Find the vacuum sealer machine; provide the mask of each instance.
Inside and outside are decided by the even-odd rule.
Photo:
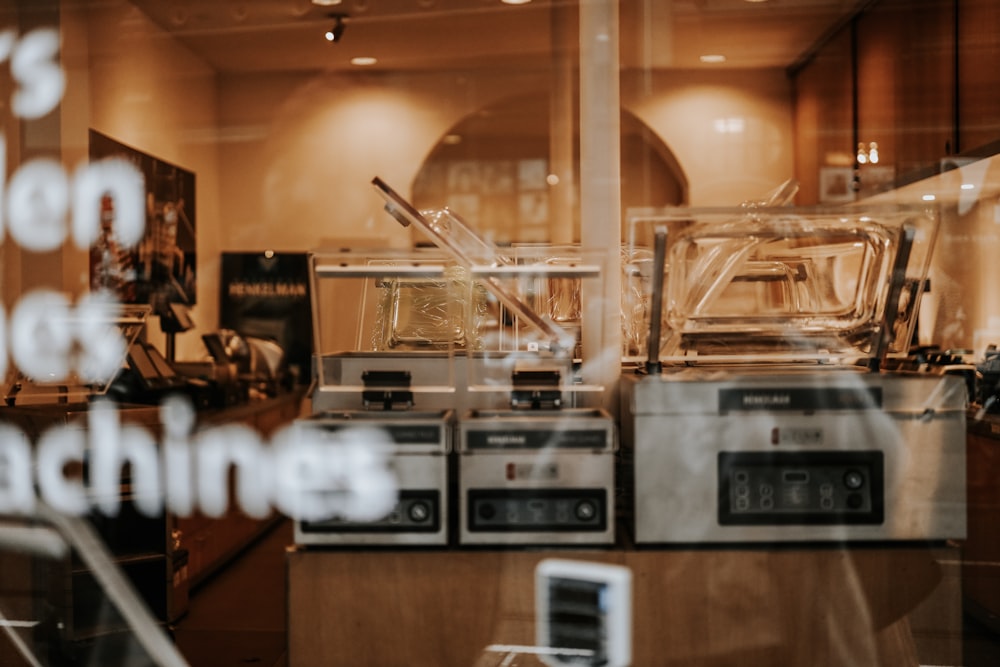
[[[586,360],[581,358],[580,330],[584,281],[600,281],[602,258],[573,247],[525,246],[499,249],[467,227],[460,217],[448,210],[419,212],[378,178],[373,183],[386,202],[386,208],[403,226],[414,225],[469,273],[475,284],[468,311],[479,323],[466,329],[476,332],[474,343],[464,345],[465,354],[456,354],[464,397],[456,414],[458,544],[472,545],[612,544],[615,540],[615,478],[618,441],[615,420],[603,409],[586,407],[588,403],[597,403],[603,388],[587,383]],[[494,314],[482,319],[480,312]]]
[[[961,376],[886,371],[885,359],[908,351],[938,221],[933,211],[900,209],[855,211],[778,208],[750,210],[670,210],[639,222],[635,237],[654,237],[655,253],[647,363],[622,376],[622,435],[634,460],[634,535],[636,544],[828,541],[941,540],[965,536],[965,412],[968,392]]]
[[[468,283],[452,263],[438,253],[402,252],[387,250],[358,250],[310,254],[315,350],[314,383],[311,416],[297,421],[296,427],[319,431],[320,437],[335,440],[355,428],[374,430],[388,445],[388,467],[396,483],[396,505],[384,516],[366,522],[339,516],[295,523],[295,542],[300,545],[346,546],[391,545],[445,546],[451,542],[451,459],[455,404],[457,399],[453,347],[467,336],[462,301],[466,297]]]

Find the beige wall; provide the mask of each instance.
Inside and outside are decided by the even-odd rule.
[[[463,117],[502,98],[545,88],[543,75],[515,73],[463,81],[453,73],[426,75],[359,74],[351,76],[326,74],[225,76],[220,87],[222,111],[222,197],[226,204],[222,219],[227,250],[309,250],[323,241],[371,238],[399,248],[411,245],[411,235],[382,211],[382,201],[369,183],[377,175],[406,196],[423,161],[444,134]]]
[[[793,176],[791,84],[782,70],[698,70],[694,71],[662,71],[649,74],[634,72],[622,76],[622,104],[655,131],[673,152],[689,183],[688,204],[692,206],[731,206],[748,199],[757,199]]]

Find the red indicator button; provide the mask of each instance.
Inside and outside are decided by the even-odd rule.
[[[773,427],[771,433],[771,444],[776,446],[776,445],[780,444],[780,433],[778,427]]]
[[[508,463],[506,466],[506,480],[512,481],[516,479],[516,467],[514,463]]]

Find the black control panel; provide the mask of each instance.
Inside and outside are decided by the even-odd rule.
[[[608,524],[608,500],[606,489],[469,489],[467,498],[468,504],[467,528],[470,532],[495,531],[513,532],[517,531],[546,532],[589,531],[603,532]]]
[[[334,519],[318,521],[303,521],[300,526],[303,533],[339,533],[360,532],[373,533],[426,532],[435,533],[441,528],[441,493],[437,490],[409,490],[405,489],[400,491],[398,501],[390,513],[378,520],[370,522],[354,522],[341,519]]]
[[[720,452],[718,456],[718,518],[720,525],[795,525],[882,524],[884,520],[884,457],[881,451],[819,451],[815,452]]]

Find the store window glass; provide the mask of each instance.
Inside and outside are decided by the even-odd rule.
[[[987,665],[1000,658],[996,565],[999,306],[992,295],[998,202],[1000,12],[990,0],[244,0],[12,0],[0,3],[0,104],[4,174],[0,213],[0,665],[448,665]]]

